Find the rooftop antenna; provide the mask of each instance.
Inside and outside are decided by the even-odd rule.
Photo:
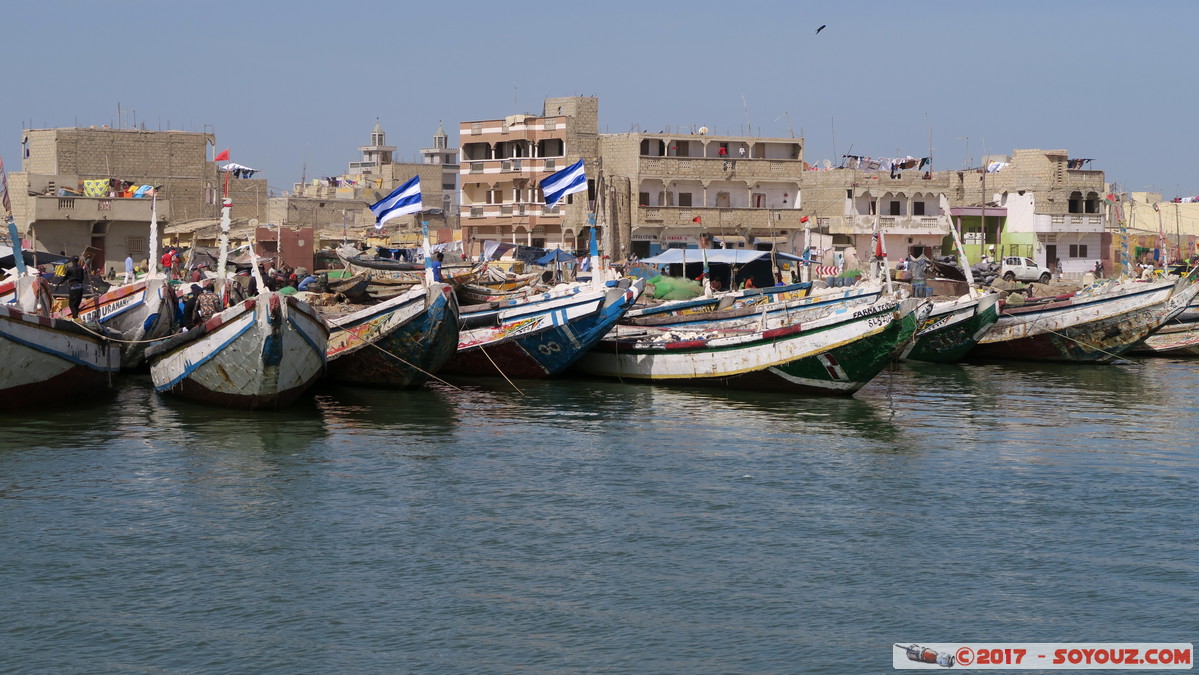
[[[973,162],[973,157],[969,155],[969,137],[955,137],[954,140],[964,140],[966,143],[966,154],[968,157],[965,168],[970,168]]]
[[[933,135],[931,123],[927,112],[925,113],[926,121],[928,126],[929,134],[928,159],[929,159],[928,165],[928,171],[930,175],[933,170],[932,164],[933,146]]]
[[[836,152],[835,129],[835,116],[831,118],[831,136],[833,156],[836,161],[840,159]]]
[[[752,127],[750,120],[748,105],[744,93],[742,93],[741,96],[743,104],[743,108],[745,113],[748,136],[753,136]]]
[[[787,118],[787,124],[791,139],[796,137],[790,120],[788,111],[784,111],[779,117],[776,117],[774,121],[778,122],[777,121],[785,117]]]

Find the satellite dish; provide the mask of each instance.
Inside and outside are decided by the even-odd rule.
[[[708,134],[709,130],[706,126],[701,126],[698,130],[698,134],[700,135],[704,135]]]
[[[822,166],[826,169],[827,169],[831,168],[832,164],[831,160],[826,158],[821,161]]]
[[[256,218],[251,218],[248,223],[250,227],[257,227],[259,224],[259,220]]]

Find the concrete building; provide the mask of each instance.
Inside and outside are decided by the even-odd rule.
[[[697,247],[703,242],[728,247],[756,247],[765,250],[776,244],[790,251],[797,232],[802,232],[800,188],[804,170],[803,139],[717,136],[708,135],[705,127],[692,134],[647,133],[605,134],[600,137],[603,177],[599,208],[605,228],[604,248],[616,259],[652,256],[666,248]]]
[[[448,146],[448,137],[443,126],[440,121],[433,138],[433,147],[420,149],[424,164],[436,165],[442,168],[441,178],[442,202],[440,206],[448,216],[452,215],[456,227],[459,202],[458,187],[459,166],[458,162],[459,148]],[[426,207],[438,206],[427,202]],[[422,177],[422,187],[425,182]]]
[[[394,162],[395,147],[386,144],[386,134],[377,121],[370,135],[371,144],[359,147],[362,159],[349,163],[347,173],[294,184],[292,192],[270,200],[266,216],[266,223],[290,229],[313,228],[316,248],[332,248],[344,241],[368,241],[374,244],[393,247],[410,247],[421,243],[421,219],[429,220],[430,238],[433,243],[453,241],[456,237],[453,217],[446,218],[446,206],[452,203],[456,182],[449,176],[456,176],[456,166],[452,162],[458,151],[449,147],[442,127],[434,136],[434,148],[421,151],[426,161],[419,163]],[[400,185],[419,174],[425,213],[391,220],[381,229],[374,228],[375,218],[369,207]]]
[[[1066,150],[1019,149],[1010,156],[989,157],[979,169],[950,171],[923,171],[918,160],[916,169],[895,171],[852,161],[843,167],[804,172],[802,186],[802,213],[809,215],[822,247],[828,233],[828,245],[852,267],[871,257],[875,227],[881,231],[890,261],[909,255],[946,255],[953,250],[950,225],[960,225],[965,251],[972,262],[987,254],[997,258],[1010,255],[1029,257],[1051,267],[1060,258],[1065,275],[1076,276],[1092,270],[1097,259],[1109,259],[1104,242],[1104,173],[1084,167],[1090,160],[1070,159]]]
[[[1110,269],[1110,252],[1104,244],[1105,221],[1104,199],[1107,193],[1104,172],[1088,167],[1092,159],[1070,158],[1067,150],[1018,149],[1009,157],[992,157],[984,162],[983,170],[963,173],[960,184],[960,206],[981,205],[983,195],[987,196],[987,205],[1006,209],[1006,216],[1001,226],[973,227],[963,218],[963,234],[969,247],[972,241],[996,245],[997,256],[1017,255],[1031,258],[1051,268],[1060,260],[1064,275],[1076,276],[1092,270],[1098,260],[1106,260]],[[991,227],[998,228],[997,237]]]
[[[1192,196],[1163,200],[1161,193],[1132,192],[1115,194],[1117,201],[1107,203],[1110,211],[1105,248],[1111,248],[1111,261],[1118,266],[1123,252],[1131,264],[1167,261],[1173,262],[1199,255],[1199,197]],[[1124,249],[1123,238],[1128,240],[1127,250]]]
[[[825,264],[834,264],[834,258],[848,268],[857,268],[873,256],[875,233],[881,234],[889,260],[895,262],[907,256],[939,256],[950,250],[952,176],[947,174],[922,171],[918,168],[894,171],[851,166],[809,171],[804,174],[802,186],[804,204],[803,213],[809,217],[813,243]]]
[[[483,242],[489,240],[538,247],[586,251],[588,220],[598,167],[598,99],[593,97],[546,98],[541,116],[522,114],[496,119],[460,123],[460,222],[466,252],[472,256],[481,253]],[[552,208],[545,206],[539,184],[542,179],[580,160],[585,160],[590,190],[568,196]]]
[[[152,257],[147,248],[151,210],[149,198],[122,198],[121,184],[157,186],[157,215],[164,241],[170,241],[165,228],[173,223],[210,220],[218,217],[223,182],[216,163],[208,160],[208,148],[216,143],[213,135],[208,133],[94,128],[27,129],[22,132],[22,170],[9,175],[14,213],[24,238],[43,250],[76,254],[88,246],[99,252],[95,268],[123,270],[126,254],[140,262]],[[235,216],[247,221],[265,213],[267,181],[242,178],[229,180]],[[97,181],[114,181],[108,193],[98,191]]]

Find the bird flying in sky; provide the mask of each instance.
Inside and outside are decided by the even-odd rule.
[[[823,30],[825,29],[827,25],[822,25],[817,29],[816,30],[816,34],[818,34]]]

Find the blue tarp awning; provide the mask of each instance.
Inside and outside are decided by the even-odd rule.
[[[773,254],[777,260],[796,261],[801,259],[797,256],[780,252],[775,252],[746,249],[708,249],[704,251],[697,249],[683,249],[676,248],[666,250],[654,257],[642,259],[642,263],[658,265],[664,264],[697,263],[703,263],[705,254],[709,263],[737,264],[742,265],[763,258],[768,258]]]
[[[570,262],[575,260],[574,256],[565,252],[560,249],[555,249],[535,261],[537,265],[545,265],[556,262]]]

